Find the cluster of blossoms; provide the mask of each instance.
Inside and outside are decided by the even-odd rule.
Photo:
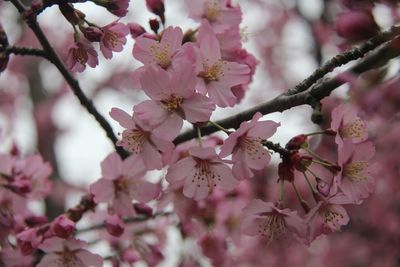
[[[157,226],[128,227],[126,222],[133,218],[149,218],[153,216],[154,201],[159,211],[171,203],[179,219],[182,235],[199,237],[198,245],[215,266],[228,266],[235,263],[229,258],[225,237],[230,235],[234,244],[239,246],[242,235],[256,236],[264,244],[277,243],[289,236],[308,246],[322,235],[338,231],[350,221],[344,205],[361,204],[374,190],[373,173],[377,168],[370,162],[375,153],[374,146],[368,140],[367,126],[352,106],[339,105],[333,110],[330,128],[317,133],[297,135],[284,148],[267,140],[276,133],[280,123],[263,119],[260,112],[255,113],[250,121],[243,121],[237,129],[226,129],[210,120],[216,108],[233,107],[243,99],[254,74],[257,60],[243,48],[239,26],[242,19],[241,9],[229,0],[186,1],[190,17],[200,23],[198,29],[185,32],[179,27],[165,27],[164,7],[163,0],[147,2],[148,9],[159,17],[164,29],[159,33],[159,20],[151,20],[150,25],[154,33],[147,33],[142,26],[134,23],[127,25],[117,21],[101,27],[87,21],[84,14],[68,3],[58,4],[62,13],[75,29],[74,44],[69,47],[65,61],[69,70],[83,72],[87,66],[94,67],[98,64],[98,54],[91,43],[98,42],[104,58],[111,59],[114,52],[122,51],[129,31],[135,40],[133,57],[144,64],[132,73],[134,85],[144,91],[149,99],[134,105],[131,115],[115,106],[108,114],[124,128],[117,145],[130,153],[124,159],[116,152],[109,154],[101,163],[101,178],[89,186],[90,193],[85,201],[49,222],[44,218],[32,215],[26,207],[28,199],[43,199],[50,190],[48,179],[51,169],[38,155],[21,159],[16,156],[0,155],[0,226],[5,230],[0,233],[0,246],[9,256],[0,253],[0,265],[4,262],[5,266],[18,266],[21,260],[27,261],[21,266],[29,266],[39,250],[44,253],[36,266],[102,266],[104,258],[85,249],[88,244],[77,238],[76,224],[86,211],[98,208],[97,213],[107,233],[103,236],[119,254],[111,259],[133,264],[139,260],[145,260],[150,267],[156,265],[164,259],[159,246],[146,240],[146,232],[156,232]],[[281,161],[278,167],[279,187],[277,201],[267,201],[263,194],[250,192],[251,183],[262,175],[271,161],[271,151],[279,153]],[[334,140],[337,158],[328,160],[314,151],[310,140],[312,135],[324,135]],[[197,139],[175,146],[174,141],[180,133],[185,121],[193,125],[200,133]],[[93,0],[96,4],[104,6],[116,16],[125,16],[129,1],[116,0],[108,1]],[[210,123],[224,131],[225,137],[202,137],[200,127]],[[162,179],[157,183],[149,182],[148,171],[164,170]],[[284,191],[290,183],[297,200],[289,203],[290,195]],[[165,243],[165,234],[154,233],[160,244]],[[299,184],[305,184],[308,197],[298,188]],[[16,242],[9,242],[9,236],[15,236]],[[299,212],[293,207],[297,204],[303,209]]]

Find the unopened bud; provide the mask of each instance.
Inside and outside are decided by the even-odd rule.
[[[71,236],[74,231],[76,230],[75,223],[65,215],[60,215],[62,216],[57,217],[52,224],[52,229],[56,236],[60,237],[61,238],[66,239]]]
[[[146,6],[149,11],[158,16],[159,16],[163,24],[165,23],[165,19],[164,15],[165,11],[164,2],[163,0],[146,0]]]
[[[369,38],[377,34],[379,28],[375,21],[373,15],[367,11],[363,10],[364,11],[358,10],[353,10],[349,12],[344,14],[343,14],[337,19],[336,24],[336,29],[338,34],[343,37],[349,39],[353,41],[361,41]]]
[[[312,157],[308,155],[301,154],[298,152],[296,152],[291,155],[291,160],[293,165],[297,170],[301,172],[305,172],[312,163]]]
[[[145,33],[146,33],[146,31],[140,24],[136,23],[129,23],[126,25],[128,25],[130,32],[131,35],[134,39],[140,36]]]
[[[67,20],[69,22],[73,25],[78,25],[81,19],[81,14],[78,14],[77,10],[74,8],[72,4],[68,3],[61,3],[58,5],[60,10],[63,15]],[[80,13],[82,13],[81,11]]]
[[[286,148],[290,150],[297,150],[301,148],[301,147],[307,143],[307,141],[308,137],[306,135],[302,134],[301,134],[299,135],[298,135],[289,140],[290,141],[286,144]]]
[[[107,232],[111,235],[118,237],[122,235],[124,231],[125,227],[124,223],[120,216],[116,215],[110,215],[106,217],[105,223]]]
[[[149,22],[150,28],[151,28],[153,32],[157,34],[160,26],[159,23],[160,22],[156,19],[150,19]]]
[[[88,26],[90,27],[83,28],[82,31],[86,39],[87,39],[91,42],[100,42],[100,41],[104,34],[102,30],[100,28],[93,26]]]
[[[17,242],[22,254],[26,256],[27,255],[31,254],[34,252],[41,242],[41,237],[37,235],[37,230],[38,229],[34,228],[32,229],[28,229],[17,234]]]
[[[151,217],[153,215],[153,211],[151,207],[146,204],[142,203],[135,203],[134,206],[134,208],[137,214],[146,215],[144,216]]]

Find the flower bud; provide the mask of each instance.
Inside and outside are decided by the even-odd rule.
[[[48,222],[48,218],[45,216],[38,216],[32,215],[30,216],[25,218],[25,222],[28,226],[33,227],[42,225]]]
[[[151,28],[153,32],[157,33],[159,29],[160,26],[158,20],[156,19],[150,19],[149,22],[150,28]]]
[[[80,21],[81,20],[80,15],[75,9],[72,4],[68,3],[61,3],[57,6],[59,6],[59,9],[68,22],[69,22],[73,25],[78,25]]]
[[[135,250],[131,249],[126,249],[122,254],[122,260],[127,263],[132,264],[140,260],[140,255]]]
[[[379,30],[379,28],[374,19],[371,13],[369,13],[366,11],[356,10],[340,15],[336,22],[336,28],[337,32],[341,37],[346,38],[352,41],[361,41],[369,38],[377,34]]]
[[[60,237],[61,238],[66,239],[76,230],[75,223],[71,220],[65,215],[60,215],[62,216],[57,217],[52,224],[52,229],[56,236]]]
[[[38,229],[34,228],[32,229],[28,229],[17,234],[17,242],[22,254],[26,256],[27,255],[31,254],[34,252],[41,242],[41,236],[38,236],[37,230]]]
[[[128,25],[130,32],[131,35],[134,39],[140,36],[145,33],[146,33],[146,31],[140,24],[136,23],[129,23],[126,25]]]
[[[301,172],[305,172],[310,165],[311,165],[313,157],[312,159],[312,157],[308,155],[301,154],[298,152],[296,152],[291,155],[291,159],[292,163],[295,168],[296,169]]]
[[[146,204],[142,203],[135,203],[134,206],[134,208],[137,214],[146,215],[144,216],[151,217],[153,215],[153,211],[151,207]]]
[[[146,0],[146,6],[149,11],[156,15],[160,17],[161,20],[164,24],[165,20],[164,14],[165,12],[164,1],[162,0]]]
[[[82,31],[86,39],[87,39],[91,42],[100,42],[100,41],[104,34],[102,30],[100,28],[93,26],[88,26],[90,27],[83,28]]]
[[[290,141],[286,144],[286,148],[290,150],[297,150],[301,148],[304,144],[306,144],[308,137],[306,135],[302,134],[298,135],[289,140]]]
[[[110,215],[106,217],[105,223],[107,232],[111,235],[118,237],[122,235],[124,231],[125,226],[123,220],[117,215]]]

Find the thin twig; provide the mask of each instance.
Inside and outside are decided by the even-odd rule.
[[[4,53],[5,53],[8,55],[12,54],[16,55],[27,56],[35,56],[44,58],[50,61],[51,61],[51,59],[45,52],[45,51],[40,49],[34,48],[23,47],[9,46],[4,49]]]

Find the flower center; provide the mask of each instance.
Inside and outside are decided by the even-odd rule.
[[[359,118],[356,119],[356,120],[351,123],[349,123],[345,125],[340,129],[340,133],[342,137],[355,138],[360,138],[364,135],[367,130],[367,128],[365,122]]]
[[[368,176],[368,173],[365,173],[365,169],[369,166],[368,163],[369,162],[362,161],[360,162],[353,162],[346,164],[343,171],[345,176],[350,178],[351,180],[355,182],[359,182],[367,180]]]
[[[167,69],[171,64],[171,60],[170,51],[169,53],[170,48],[168,43],[167,43],[162,46],[164,47],[160,47],[160,45],[153,45],[149,48],[155,62],[164,69]]]
[[[145,132],[136,129],[134,130],[128,130],[124,131],[122,143],[126,149],[135,154],[140,154],[143,150],[143,146],[147,136]]]
[[[322,208],[319,213],[323,219],[324,224],[328,226],[330,228],[335,230],[339,230],[340,228],[340,221],[344,219],[344,216],[341,214],[329,208],[329,206],[325,206],[327,207]]]
[[[204,71],[201,72],[197,75],[200,77],[204,79],[206,83],[213,82],[211,81],[216,81],[223,76],[224,76],[224,70],[223,66],[227,63],[221,60],[219,60],[210,67],[208,67],[208,64],[204,63],[203,62]]]
[[[86,52],[83,48],[79,47],[74,49],[73,48],[72,55],[73,59],[83,65],[88,61],[88,56]]]
[[[211,0],[206,4],[205,17],[211,22],[216,21],[217,18],[220,12],[220,6],[218,1],[216,0]]]
[[[79,264],[75,256],[71,251],[67,250],[63,252],[62,252],[61,256],[58,260],[59,262],[59,266],[70,267],[79,266]]]
[[[110,44],[113,48],[120,44],[120,42],[116,33],[111,31],[106,31],[104,37],[108,44]]]
[[[261,157],[265,155],[266,151],[263,147],[261,143],[263,139],[259,137],[255,138],[245,136],[241,138],[240,143],[242,147],[250,157],[253,160],[261,159]]]
[[[268,243],[269,243],[275,240],[285,232],[286,228],[285,222],[283,216],[279,214],[273,213],[269,213],[265,219],[264,223],[259,225],[259,229],[258,232],[262,235],[268,238]]]
[[[196,170],[192,180],[192,183],[198,181],[197,186],[200,187],[200,182],[202,181],[206,181],[209,189],[210,192],[212,188],[216,186],[215,179],[217,179],[221,182],[221,176],[217,174],[217,175],[209,168],[209,164],[207,161],[201,160],[200,160],[196,166]]]
[[[126,192],[128,189],[128,182],[126,178],[122,176],[121,176],[114,181],[115,191],[118,192]]]
[[[161,101],[162,105],[166,110],[170,111],[174,111],[178,109],[182,103],[183,102],[183,98],[178,96],[175,96],[173,93],[168,100],[163,100]]]

